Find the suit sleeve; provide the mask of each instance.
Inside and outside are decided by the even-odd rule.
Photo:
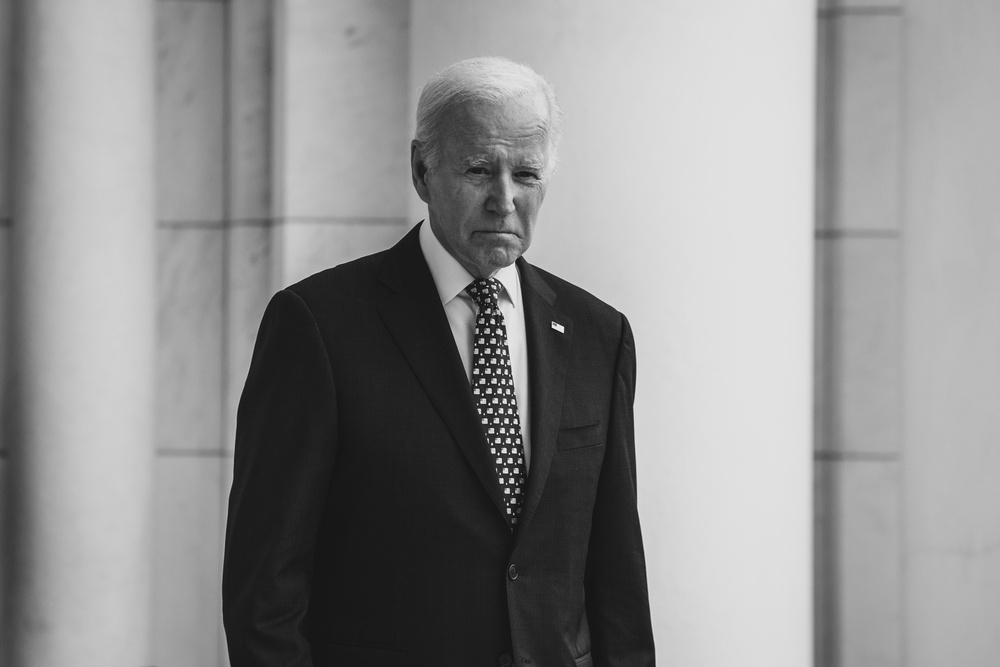
[[[310,592],[316,536],[325,503],[336,449],[336,395],[330,364],[317,324],[304,301],[287,289],[275,295],[265,311],[238,411],[233,483],[229,503],[223,575],[223,602],[224,622],[232,667],[312,667],[312,661],[303,628]]]
[[[633,337],[628,321],[622,315],[622,332],[618,350],[606,451],[595,502],[586,576],[586,604],[591,633],[593,662],[596,667],[649,667],[655,663],[643,547],[638,515],[633,413],[636,363]]]

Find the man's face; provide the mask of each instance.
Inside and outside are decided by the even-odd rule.
[[[516,260],[530,245],[534,223],[546,191],[549,148],[546,130],[547,104],[543,95],[539,95],[496,105],[479,102],[466,103],[452,111],[445,125],[438,166],[429,172],[417,152],[413,150],[411,164],[415,187],[422,200],[428,204],[430,228],[445,248],[474,276],[487,277]]]

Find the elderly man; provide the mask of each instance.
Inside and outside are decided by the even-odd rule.
[[[638,519],[632,413],[635,367],[632,333],[624,316],[587,293],[523,261],[555,162],[560,115],[551,86],[529,68],[498,57],[458,62],[430,80],[421,95],[411,157],[413,185],[428,209],[428,218],[389,250],[321,272],[274,295],[264,315],[240,407],[225,556],[224,613],[232,667],[346,666],[646,666],[654,663],[643,551]]]

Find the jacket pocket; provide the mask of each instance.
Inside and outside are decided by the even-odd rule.
[[[605,441],[605,432],[602,422],[598,422],[578,426],[561,428],[557,436],[557,450],[561,451],[591,447],[602,445]]]

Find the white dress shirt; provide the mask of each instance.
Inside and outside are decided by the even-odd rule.
[[[477,305],[466,293],[465,289],[475,278],[446,250],[434,234],[428,221],[424,221],[419,231],[419,238],[421,249],[434,281],[452,330],[455,341],[471,385],[473,338]],[[526,467],[530,467],[530,417],[528,363],[524,312],[519,275],[515,266],[511,265],[496,272],[494,276],[503,286],[499,296],[499,304],[507,332],[507,341],[514,382]]]

